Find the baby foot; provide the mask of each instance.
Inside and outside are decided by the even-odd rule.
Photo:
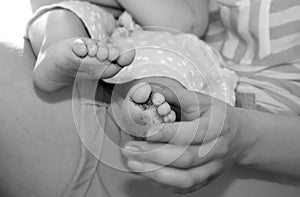
[[[133,61],[135,53],[133,49],[129,46],[118,46],[113,43],[105,43],[86,38],[84,39],[79,39],[75,40],[72,49],[75,55],[80,58],[81,68],[78,69],[83,73],[89,75],[86,77],[93,79],[94,77],[97,79],[104,79],[109,78],[113,76],[122,69],[121,68],[128,65]]]
[[[141,83],[131,88],[131,89],[128,93],[130,97],[128,105],[129,105],[129,109],[131,113],[133,120],[142,125],[151,125],[159,123],[167,122],[171,122],[175,121],[176,117],[175,112],[171,108],[169,104],[165,101],[165,97],[159,92],[153,93],[150,85],[146,83]]]
[[[104,43],[88,38],[71,38],[52,45],[47,48],[44,52],[39,55],[34,72],[34,79],[37,86],[46,91],[54,91],[58,89],[71,84],[75,78],[95,80],[109,78],[116,74],[125,66],[129,65],[134,60],[135,52],[131,47],[126,45],[118,46],[113,43]]]
[[[176,118],[175,112],[171,109],[170,105],[166,102],[165,98],[162,94],[157,92],[153,92],[151,86],[147,83],[141,83],[134,86],[128,91],[127,99],[124,100],[122,105],[123,113],[128,115],[127,121],[130,121],[140,126],[140,128],[135,130],[136,129],[131,129],[126,131],[131,135],[137,137],[145,137],[146,131],[151,126],[155,124],[165,123],[170,122],[174,122]],[[146,129],[141,129],[142,126]]]

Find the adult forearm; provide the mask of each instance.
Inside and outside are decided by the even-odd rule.
[[[245,154],[239,163],[240,165],[252,168],[267,173],[282,175],[288,177],[292,177],[300,179],[300,121],[300,117],[277,115],[255,111],[242,109],[235,109],[236,115],[237,113],[239,138],[241,141],[241,147],[245,146]]]
[[[207,27],[208,19],[208,0],[143,0],[117,0],[134,18],[140,25],[145,26],[156,26],[169,28],[186,33],[193,33],[199,36],[202,36]]]

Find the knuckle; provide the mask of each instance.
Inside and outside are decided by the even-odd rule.
[[[191,152],[190,151],[186,151],[182,157],[181,160],[181,165],[186,168],[189,167],[191,167],[192,166],[194,162],[194,158]]]
[[[190,189],[182,189],[176,192],[179,194],[184,194],[182,195],[186,194],[189,194],[191,192]]]
[[[222,150],[221,154],[223,155],[227,155],[229,153],[230,149],[229,144],[227,143],[225,143],[222,148]]]
[[[162,173],[158,173],[158,171],[156,170],[153,171],[145,173],[152,178],[150,179],[152,179],[159,182],[161,181],[163,176],[162,177]]]
[[[156,151],[150,151],[143,149],[144,153],[145,152],[144,156],[145,154],[145,158],[148,158],[146,159],[153,161],[158,162],[162,159],[161,158],[159,154],[158,155]]]
[[[188,173],[182,177],[181,180],[181,184],[179,185],[180,189],[188,190],[189,189],[193,187],[194,187],[195,183],[193,179],[192,180],[192,176],[188,175],[190,174]]]
[[[175,188],[171,188],[167,189],[174,193],[181,194],[188,194],[192,192],[194,190],[189,189],[185,189]]]
[[[197,133],[196,133],[194,142],[198,144],[202,144],[203,142],[203,140],[205,137],[206,136],[209,134],[208,131],[208,125],[206,124],[200,128],[198,128]]]
[[[222,144],[221,145],[219,149],[218,155],[221,156],[227,155],[230,151],[230,145],[228,141],[223,138],[219,138],[222,139],[218,142]]]
[[[160,131],[159,132],[160,138],[165,141],[168,141],[169,139],[168,135],[169,137],[169,135],[167,131],[163,130],[162,130]]]
[[[149,175],[151,172],[151,175],[150,175],[152,180],[154,180],[158,182],[165,183],[171,183],[175,181],[171,179],[173,178],[170,175],[170,174],[163,170],[157,169],[154,170],[150,172],[148,172]]]
[[[228,121],[225,121],[223,124],[222,130],[223,132],[227,132],[230,131],[230,125]]]
[[[219,162],[215,162],[214,165],[215,170],[214,171],[210,173],[206,172],[203,172],[203,173],[201,181],[201,186],[205,186],[212,182],[214,180],[219,176],[222,171],[221,164]]]
[[[218,175],[206,175],[203,179],[201,183],[201,187],[203,187],[211,183],[217,176]]]

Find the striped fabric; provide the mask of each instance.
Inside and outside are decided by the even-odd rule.
[[[237,92],[254,93],[256,97],[256,102],[258,109],[274,113],[296,115],[300,115],[300,0],[218,0],[217,7],[213,8],[210,13],[210,22],[209,27],[204,39],[219,51],[227,63],[229,68],[235,71],[239,74],[240,78],[237,88]]]

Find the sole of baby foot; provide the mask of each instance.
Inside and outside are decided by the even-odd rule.
[[[77,44],[73,44],[73,50],[76,55],[81,58],[81,64],[80,73],[88,74],[87,79],[94,79],[96,76],[96,79],[105,79],[110,78],[117,74],[122,68],[130,64],[134,59],[135,55],[135,51],[133,47],[126,45],[118,46],[110,42],[102,42],[87,38],[77,40]],[[84,49],[83,51],[84,46],[87,50],[87,55],[82,56]]]
[[[120,71],[123,67],[128,65],[133,61],[135,54],[134,49],[129,50],[130,47],[124,47],[128,52],[124,52],[122,47],[117,47],[110,43],[106,44],[101,44],[97,41],[89,38],[74,38],[70,39],[67,39],[48,47],[43,53],[39,55],[34,71],[34,80],[37,86],[44,91],[51,92],[71,84],[76,76],[79,79],[98,80],[112,77]],[[98,59],[99,55],[103,59]],[[100,49],[104,48],[101,53]]]
[[[173,122],[176,120],[176,116],[175,112],[171,109],[170,105],[166,102],[165,98],[162,94],[157,92],[153,92],[151,86],[147,83],[141,83],[134,86],[129,90],[128,95],[128,99],[125,100],[123,104],[123,109],[127,109],[127,114],[129,114],[129,119],[136,124],[148,129],[153,125],[158,125],[162,123]],[[138,130],[134,131],[132,130],[128,131],[130,135],[139,138],[144,138],[146,134],[144,130]]]

